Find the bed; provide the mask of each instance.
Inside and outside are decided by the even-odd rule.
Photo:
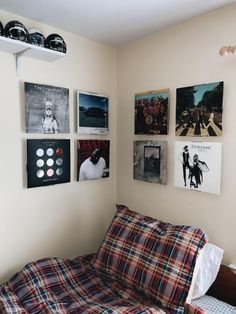
[[[185,313],[194,314],[213,313],[209,307],[204,311],[204,304],[209,302],[209,298],[218,298],[228,305],[233,307],[229,310],[235,311],[236,295],[236,272],[222,265],[216,280],[206,295],[197,299],[192,302],[186,303],[194,274],[194,270],[199,253],[207,241],[207,236],[201,229],[190,226],[172,225],[132,211],[120,204],[100,247],[96,253],[71,259],[59,258],[44,258],[28,264],[5,283],[0,286],[0,314],[9,314],[99,314],[181,314]],[[215,314],[226,313],[228,312],[215,312]],[[207,302],[202,298],[208,298]]]

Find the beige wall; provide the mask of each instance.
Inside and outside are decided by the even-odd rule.
[[[102,238],[113,213],[116,196],[116,57],[115,49],[53,28],[0,11],[0,20],[5,24],[8,20],[17,19],[21,21],[28,27],[38,28],[46,35],[53,32],[60,33],[67,43],[68,52],[64,58],[50,63],[24,57],[20,61],[19,77],[16,77],[15,60],[11,54],[0,52],[0,63],[1,73],[0,78],[1,102],[0,128],[1,140],[0,167],[0,279],[1,283],[28,261],[47,256],[58,256],[73,257],[82,254],[95,251]],[[24,128],[24,96],[23,85],[24,81],[39,83],[70,88],[70,134],[52,136],[58,138],[67,138],[71,140],[71,183],[31,189],[26,189],[26,138],[47,138],[51,136],[36,134],[26,134]],[[105,136],[84,136],[76,134],[75,129],[76,113],[75,106],[76,102],[75,93],[77,89],[88,91],[103,93],[110,96],[110,133]],[[76,140],[81,138],[92,139],[109,139],[111,143],[111,159],[110,178],[91,182],[76,182],[76,162],[77,156],[75,146]]]
[[[236,186],[235,182],[236,166],[235,160],[236,150],[236,105],[236,94],[235,90],[236,82],[236,57],[221,58],[218,54],[219,47],[236,44],[235,21],[236,5],[229,7],[198,18],[121,47],[117,50],[118,88],[118,156],[118,202],[127,204],[133,209],[173,223],[192,224],[202,227],[208,234],[211,241],[225,250],[224,263],[236,263],[236,209],[235,204]],[[221,80],[225,82],[224,98],[223,137],[205,139],[209,141],[218,141],[223,143],[222,186],[221,196],[204,193],[199,193],[174,187],[174,143],[178,140],[191,140],[191,138],[181,138],[175,137],[175,114],[176,88]],[[170,103],[169,136],[134,136],[134,93],[164,88],[170,88]],[[167,186],[142,182],[133,180],[133,140],[168,140],[168,182]]]

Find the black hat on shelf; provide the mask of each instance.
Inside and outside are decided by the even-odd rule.
[[[5,25],[5,26],[4,30],[5,36],[9,38],[18,40],[23,41],[27,41],[28,35],[28,31],[25,26],[21,22],[14,20],[10,21]]]
[[[42,47],[44,47],[45,38],[43,34],[39,31],[36,29],[29,29],[28,39],[27,40],[30,44]]]
[[[4,28],[2,23],[1,22],[0,20],[0,36],[4,36]]]
[[[54,50],[59,52],[66,53],[67,47],[66,49],[66,44],[64,40],[60,35],[56,34],[49,34],[45,40],[45,46],[46,48]]]

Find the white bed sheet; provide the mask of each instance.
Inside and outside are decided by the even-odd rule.
[[[236,314],[236,307],[233,306],[227,303],[221,301],[213,297],[206,295],[192,301],[191,303],[194,305],[199,307],[205,310],[206,314]]]

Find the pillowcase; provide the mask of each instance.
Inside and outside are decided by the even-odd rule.
[[[195,282],[193,281],[193,287],[191,283],[190,292],[192,289],[192,295],[190,296],[191,300],[196,299],[205,295],[208,290],[215,280],[219,271],[223,256],[224,251],[220,248],[210,243],[206,243],[202,250],[200,252],[199,260],[197,259],[196,265],[195,270],[196,268],[196,277]]]
[[[193,300],[192,295],[193,297],[193,290],[197,279],[197,275],[200,268],[202,259],[203,251],[204,247],[209,243],[206,243],[203,248],[202,248],[198,254],[194,269],[191,283],[190,287],[186,301],[186,303],[191,304],[192,300]]]
[[[192,278],[193,270],[198,252],[203,247],[207,240],[207,237],[201,229],[190,226],[169,224],[135,212],[122,205],[118,205],[116,213],[104,239],[92,263],[95,270],[104,276],[121,281],[145,294],[170,312],[176,314],[184,312],[184,306]]]

